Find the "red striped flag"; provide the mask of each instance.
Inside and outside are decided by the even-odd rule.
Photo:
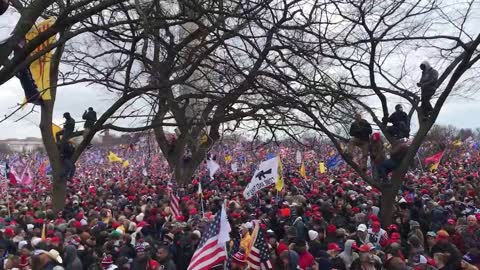
[[[173,192],[173,184],[171,180],[169,180],[167,184],[167,186],[166,191],[170,198],[170,206],[173,217],[177,217],[181,215],[179,200],[178,196]]]
[[[227,254],[225,244],[227,240],[230,227],[226,215],[226,213],[223,209],[222,212],[217,213],[215,219],[207,226],[205,231],[203,232],[201,241],[190,262],[188,270],[206,270],[210,269],[214,266],[222,264],[227,258]]]
[[[253,233],[253,237],[251,249],[249,254],[247,258],[247,262],[251,269],[256,270],[266,270],[273,269],[272,265],[270,261],[270,257],[267,244],[263,230],[260,226],[259,222],[256,222],[255,228]]]
[[[170,194],[170,206],[173,216],[176,217],[181,215],[179,203],[179,199],[172,191]]]

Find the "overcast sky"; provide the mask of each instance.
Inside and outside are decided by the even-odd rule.
[[[111,95],[101,88],[83,85],[78,85],[59,89],[57,93],[57,97],[54,114],[54,123],[59,124],[63,124],[62,114],[67,111],[71,113],[74,119],[81,120],[81,116],[84,110],[91,106],[100,114],[114,101]],[[448,99],[446,104],[442,110],[437,123],[442,124],[450,124],[460,128],[475,128],[480,127],[480,90],[479,92],[467,97],[452,97]],[[0,139],[12,138],[41,137],[38,126],[39,120],[39,108],[33,113],[21,120],[17,121],[16,120],[32,109],[32,105],[28,105],[26,109],[17,113],[14,117],[0,123]],[[24,93],[17,78],[15,77],[6,83],[0,86],[0,114],[2,117],[14,110],[23,99]],[[18,16],[10,10],[0,18],[0,39],[6,38],[14,26]],[[391,104],[392,111],[394,104]]]

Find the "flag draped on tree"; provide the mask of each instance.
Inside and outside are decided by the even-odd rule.
[[[28,102],[34,102],[38,100],[39,96],[41,96],[43,100],[51,100],[50,85],[50,67],[52,55],[52,51],[48,51],[41,56],[24,69],[20,70],[17,75],[25,92],[25,99],[23,103],[24,104]],[[50,18],[34,25],[25,37],[26,41],[28,42],[36,38],[39,34],[48,30],[55,22],[55,18]],[[34,49],[31,55],[35,55],[56,41],[55,34],[44,42]]]
[[[226,215],[225,206],[223,206],[221,212],[216,214],[215,218],[206,228],[202,234],[202,238],[198,246],[198,248],[194,253],[187,270],[206,270],[210,269],[214,266],[221,264],[227,259],[226,244],[230,239],[229,236],[231,229]]]
[[[59,126],[53,123],[52,124],[52,131],[54,140],[56,141],[56,134],[62,130],[63,129]]]
[[[256,270],[273,269],[270,259],[268,246],[265,237],[264,232],[259,223],[260,222],[256,222],[254,230],[252,235],[252,239],[250,251],[247,258],[247,262],[250,268],[251,269]]]

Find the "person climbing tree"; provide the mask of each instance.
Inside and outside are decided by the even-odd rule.
[[[61,159],[63,164],[63,168],[62,177],[68,180],[72,179],[75,173],[76,168],[74,162],[72,161],[72,157],[75,151],[75,149],[72,143],[71,143],[67,140],[62,140],[62,141],[58,143],[58,146],[60,154]]]
[[[36,83],[33,77],[30,69],[30,65],[27,65],[26,67],[19,70],[15,75],[19,80],[24,91],[26,103],[31,103],[35,105],[42,105],[42,98],[40,92]],[[24,48],[26,44],[26,40],[22,38],[14,50],[15,54],[20,52]]]
[[[65,112],[63,115],[63,116],[66,120],[64,125],[64,129],[60,131],[55,134],[57,143],[58,141],[59,143],[61,139],[62,142],[65,142],[69,140],[72,136],[75,128],[75,120],[71,117],[69,112]],[[59,137],[62,136],[61,138]]]
[[[421,81],[417,83],[417,87],[421,87],[421,103],[422,101],[421,107],[426,117],[429,117],[433,109],[432,104],[431,106],[430,100],[435,93],[437,86],[438,75],[438,71],[431,67],[428,61],[421,62],[420,68],[422,71]]]
[[[380,181],[386,184],[390,184],[390,180],[387,175],[394,170],[399,167],[408,150],[408,144],[404,142],[396,142],[392,147],[390,154],[390,158],[383,161],[377,168],[377,173]]]
[[[387,133],[391,136],[398,140],[398,139],[407,138],[409,137],[410,129],[408,117],[408,115],[403,111],[403,107],[399,104],[398,103],[395,107],[395,112],[391,114],[387,121],[388,123],[392,123],[392,126],[387,127]]]
[[[376,132],[372,134],[370,141],[370,157],[373,174],[375,178],[377,175],[377,169],[378,167],[386,158],[384,150],[384,145],[383,141],[379,132]]]
[[[372,133],[372,127],[367,121],[362,118],[361,114],[357,113],[355,116],[355,121],[351,125],[349,135],[350,133],[351,138],[348,144],[347,151],[347,155],[351,156],[354,150],[354,147],[358,147],[361,151],[361,163],[360,165],[364,171],[366,171],[369,151],[369,144],[370,136]]]

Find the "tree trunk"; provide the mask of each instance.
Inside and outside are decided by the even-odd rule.
[[[186,185],[191,183],[192,178],[196,171],[196,170],[201,163],[203,159],[198,160],[193,160],[193,157],[191,160],[185,161],[182,160],[178,162],[172,163],[174,164],[169,163],[171,169],[172,168],[173,169],[176,182],[181,185]]]
[[[67,185],[67,180],[61,177],[61,171],[53,171],[52,176],[53,180],[52,185],[52,197],[53,211],[56,213],[63,210],[65,206],[66,195]]]
[[[393,221],[394,209],[395,198],[398,191],[399,190],[392,187],[389,187],[387,188],[382,189],[382,193],[380,205],[380,220],[383,227],[385,227],[389,226],[392,222]]]

